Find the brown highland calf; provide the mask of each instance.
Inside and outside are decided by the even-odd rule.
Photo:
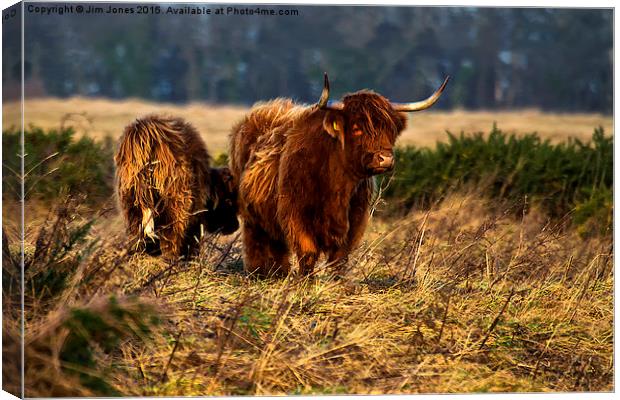
[[[259,275],[286,275],[290,269],[289,258],[292,251],[296,254],[301,274],[311,274],[319,255],[325,254],[329,263],[340,269],[346,262],[348,254],[359,244],[369,218],[369,208],[374,189],[373,176],[393,169],[393,148],[396,138],[405,127],[407,118],[403,112],[419,111],[431,107],[438,99],[449,79],[431,96],[425,100],[413,103],[392,103],[382,96],[369,90],[364,90],[344,96],[342,102],[329,102],[329,82],[325,74],[324,89],[318,104],[311,106],[298,105],[289,99],[279,99],[255,105],[249,113],[233,130],[231,137],[231,170],[239,191],[239,209],[243,222],[244,263],[247,271]]]
[[[191,253],[202,232],[230,234],[238,228],[237,213],[237,196],[232,177],[228,168],[216,169],[210,167],[210,158],[204,143],[195,129],[181,119],[149,116],[137,120],[126,127],[115,156],[118,197],[129,235],[139,244],[145,244],[147,251],[157,253],[159,249],[165,257],[172,258]]]

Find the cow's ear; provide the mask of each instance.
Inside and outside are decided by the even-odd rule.
[[[345,130],[344,119],[341,113],[336,111],[328,111],[325,116],[323,120],[323,127],[328,134],[333,138],[339,141],[341,145],[342,149],[344,149]]]

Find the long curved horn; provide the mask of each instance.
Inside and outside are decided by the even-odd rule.
[[[395,111],[406,112],[412,112],[424,110],[434,105],[440,97],[450,79],[450,76],[447,76],[442,84],[431,96],[424,100],[410,103],[391,103]]]
[[[344,110],[344,104],[341,102],[337,102],[329,101],[329,82],[327,73],[325,71],[324,76],[324,85],[321,96],[317,104],[319,108],[323,109],[340,110]]]
[[[327,73],[325,71],[324,76],[324,86],[322,91],[321,96],[317,104],[320,108],[324,108],[327,104],[329,99],[329,82]]]

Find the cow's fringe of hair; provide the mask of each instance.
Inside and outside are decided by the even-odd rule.
[[[399,127],[400,124],[397,112],[392,110],[388,100],[381,96],[370,90],[363,90],[353,94],[344,95],[343,100],[344,106],[347,112],[360,116],[360,122],[364,131],[375,138],[379,132],[390,132],[394,134],[405,126]],[[378,114],[381,118],[375,118]],[[379,125],[375,126],[376,122]]]

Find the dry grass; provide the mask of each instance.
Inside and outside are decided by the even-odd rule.
[[[362,245],[353,255],[346,279],[335,280],[322,268],[315,279],[258,280],[242,273],[239,237],[204,238],[198,259],[170,265],[149,256],[125,253],[125,239],[117,233],[119,216],[107,216],[95,225],[88,238],[99,240],[97,250],[80,262],[79,273],[49,316],[42,313],[27,321],[27,342],[32,343],[55,326],[67,306],[81,305],[102,313],[99,297],[114,293],[119,299],[137,295],[147,303],[165,304],[163,323],[147,340],[124,339],[113,352],[96,351],[97,369],[87,373],[100,376],[117,391],[126,395],[222,395],[241,394],[410,393],[548,391],[613,391],[613,274],[611,233],[583,239],[560,221],[550,221],[537,210],[516,218],[510,207],[472,195],[454,195],[427,212],[416,212],[396,222],[373,218]],[[58,381],[64,373],[57,356],[64,336],[55,335],[33,353],[53,366]],[[54,385],[55,394],[76,395],[89,392],[73,379],[71,385]],[[27,395],[48,396],[44,385],[33,385]],[[30,368],[31,383],[43,378],[41,373]],[[43,308],[42,303],[32,304],[33,310]],[[33,254],[39,243],[30,243]],[[81,224],[79,216],[70,223]]]
[[[346,279],[335,280],[321,267],[315,279],[258,280],[243,273],[239,236],[203,238],[200,256],[192,261],[168,264],[157,258],[131,253],[112,198],[95,212],[71,201],[48,216],[47,205],[27,203],[27,282],[51,282],[57,272],[71,277],[57,292],[31,290],[26,293],[27,397],[102,395],[183,395],[491,392],[524,391],[613,391],[613,241],[611,232],[583,238],[566,221],[550,220],[536,208],[517,218],[511,205],[469,194],[455,194],[427,211],[417,211],[400,220],[386,220],[378,212],[367,230],[362,246],[354,252]],[[214,153],[225,150],[229,128],[247,110],[191,104],[183,107],[132,100],[120,102],[85,99],[28,101],[25,121],[46,129],[62,124],[75,126],[78,132],[98,137],[119,135],[127,121],[152,112],[177,114],[197,125]],[[487,131],[496,119],[504,131],[536,132],[555,141],[574,135],[588,140],[597,124],[612,132],[611,118],[593,115],[552,115],[534,111],[493,113],[417,113],[399,144],[431,145],[446,130]],[[114,331],[112,347],[97,335],[86,336],[87,342],[78,342],[95,364],[78,364],[66,354],[86,330],[73,311],[101,316],[102,332]],[[4,287],[5,360],[17,359],[18,314],[10,314],[18,303]],[[18,206],[5,203],[3,249],[4,274],[17,274],[11,260],[16,254],[11,218],[17,215]],[[162,321],[145,333],[139,320],[156,308]],[[3,106],[5,129],[18,116],[15,103]],[[94,214],[97,222],[81,237],[82,233]],[[111,309],[110,296],[118,300]]]
[[[216,154],[226,150],[229,130],[234,123],[242,118],[247,109],[242,107],[228,106],[216,106],[200,103],[193,103],[183,106],[161,103],[155,103],[134,99],[118,101],[75,97],[68,99],[57,99],[51,98],[26,100],[25,115],[26,125],[32,124],[43,129],[56,128],[61,124],[74,126],[79,133],[86,133],[96,138],[109,135],[115,138],[120,136],[124,127],[135,118],[151,113],[165,113],[182,117],[193,123],[203,135],[208,147]],[[591,137],[594,127],[602,126],[607,134],[613,134],[613,117],[596,114],[567,114],[545,113],[533,110],[495,112],[477,111],[428,112],[412,114],[408,127],[399,140],[400,145],[412,144],[423,146],[432,146],[436,141],[446,140],[445,130],[455,133],[466,132],[489,132],[494,122],[505,132],[523,134],[536,131],[544,138],[549,138],[555,142],[564,140],[570,136],[586,140]],[[3,105],[3,116],[6,128],[12,124],[19,126],[19,103],[8,103]]]

